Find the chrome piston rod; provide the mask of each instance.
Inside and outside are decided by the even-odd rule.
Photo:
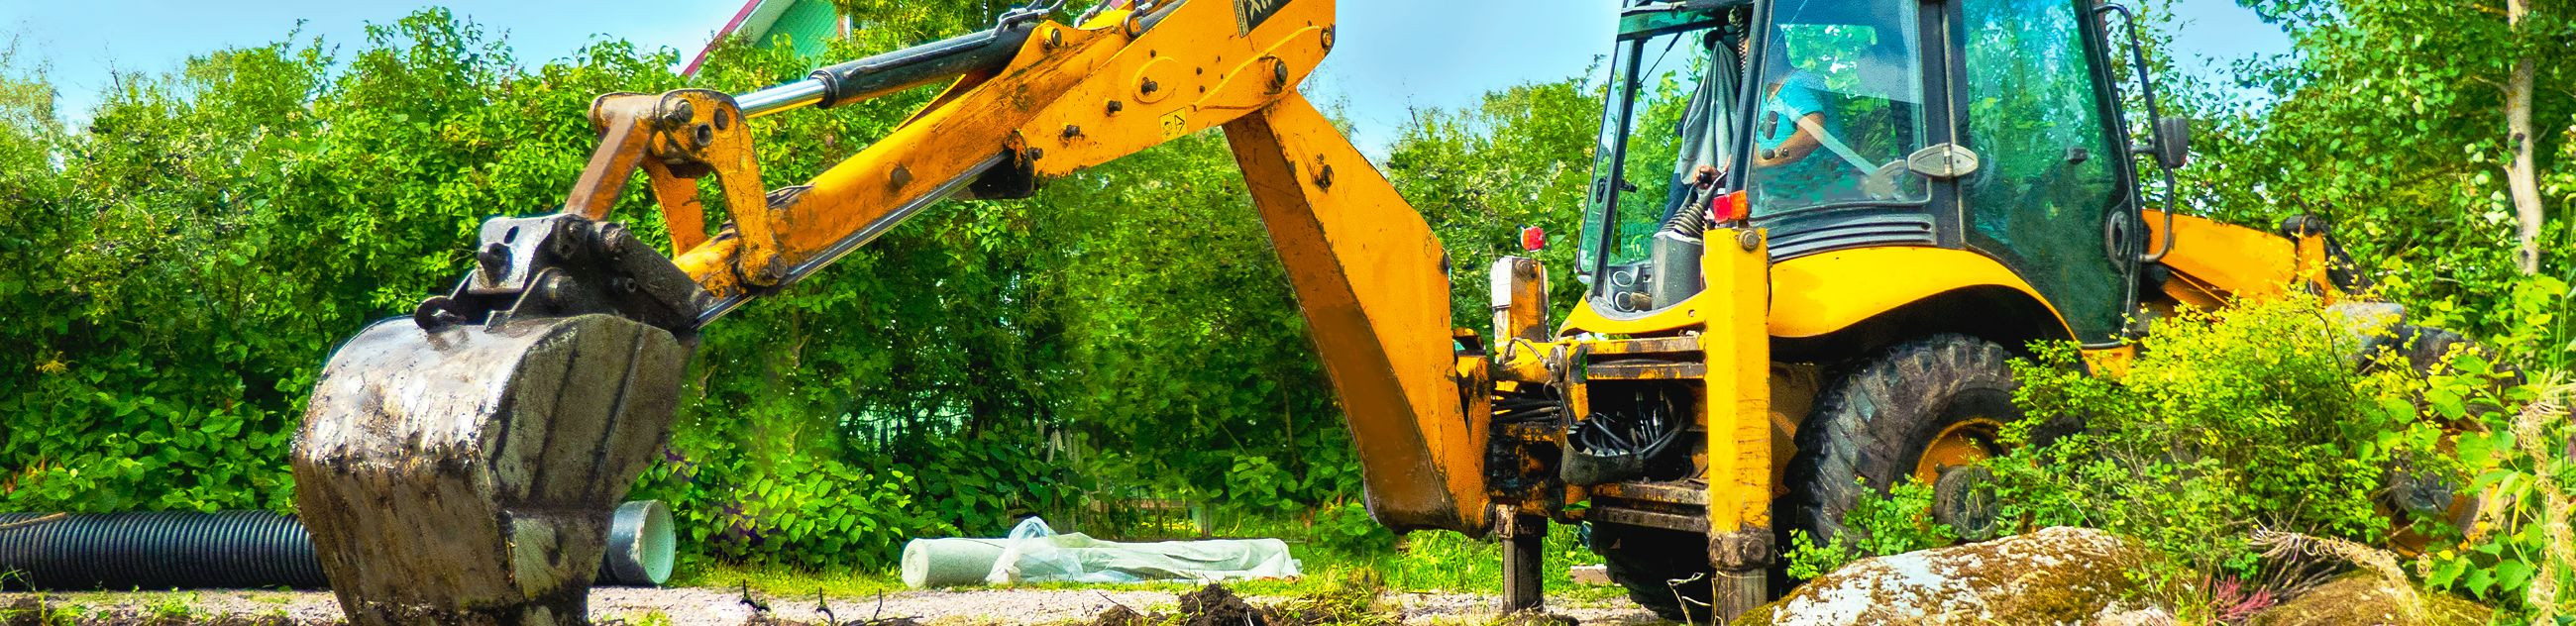
[[[976,71],[1001,67],[1010,62],[1048,10],[1022,10],[1003,15],[994,28],[833,65],[816,70],[806,79],[735,96],[738,107],[749,119],[810,106],[822,108],[879,97]]]
[[[1059,0],[1046,6],[1025,8],[1002,15],[994,28],[838,64],[814,71],[807,79],[733,96],[747,119],[808,107],[828,108],[840,104],[874,98],[980,70],[996,69],[1007,65],[1041,21],[1063,3]],[[1130,18],[1128,32],[1134,36],[1150,30],[1183,3],[1178,1],[1155,2]]]

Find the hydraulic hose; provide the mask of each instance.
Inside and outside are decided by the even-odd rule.
[[[85,590],[224,588],[324,588],[329,584],[304,525],[292,516],[262,511],[138,512],[96,514],[0,513],[0,589]],[[624,503],[612,517],[609,541],[598,578],[600,584],[655,586],[669,578],[674,535],[667,506],[656,500]]]
[[[1705,195],[1695,191],[1690,194],[1690,199],[1663,223],[1661,230],[1692,239],[1699,239],[1709,227]]]

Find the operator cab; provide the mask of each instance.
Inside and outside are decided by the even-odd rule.
[[[1622,10],[1619,33],[1605,80],[1605,108],[1582,235],[1582,279],[1593,288],[1586,304],[1604,317],[1634,320],[1681,302],[1700,292],[1700,233],[1717,221],[1742,221],[1768,232],[1773,262],[1860,247],[1933,246],[1974,250],[2003,262],[2056,304],[2086,344],[2114,339],[2134,295],[2129,288],[2145,229],[2137,227],[2135,179],[2112,86],[2093,0],[1959,0],[1931,5],[1912,0],[1692,0],[1633,3]]]

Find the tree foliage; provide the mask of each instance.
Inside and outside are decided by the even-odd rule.
[[[336,342],[373,319],[404,313],[468,269],[464,245],[484,218],[551,211],[597,141],[584,112],[596,94],[700,86],[738,92],[802,77],[811,63],[779,48],[726,44],[690,79],[669,74],[675,55],[607,41],[553,62],[524,63],[480,27],[435,9],[372,28],[352,47],[294,35],[270,45],[210,52],[168,75],[125,75],[83,127],[63,128],[40,78],[17,72],[0,85],[0,257],[18,271],[0,280],[0,340],[19,347],[0,383],[0,510],[290,508],[286,455],[316,373]],[[637,496],[671,500],[693,545],[712,555],[817,566],[880,562],[911,535],[1001,532],[1015,515],[1072,511],[1092,501],[1143,496],[1209,499],[1272,514],[1325,506],[1335,534],[1354,526],[1359,478],[1343,424],[1279,265],[1222,136],[1210,131],[1054,182],[1028,201],[942,203],[826,271],[710,326],[693,363],[671,446],[640,482]],[[1526,223],[1568,234],[1598,99],[1570,80],[1497,93],[1477,112],[1430,112],[1397,143],[1393,177],[1420,199],[1459,257],[1457,282],[1474,286]],[[806,180],[859,151],[929,100],[926,88],[852,106],[766,118],[754,126],[767,184]],[[852,58],[987,25],[997,6],[953,0],[844,5],[868,29],[828,42],[828,58]],[[614,210],[651,241],[664,231],[639,180]],[[1459,320],[1482,319],[1482,294],[1458,300]],[[1542,252],[1558,268],[1570,267],[1570,245]]]
[[[2537,186],[2547,211],[2539,267],[2565,281],[2576,268],[2576,225],[2563,208],[2576,198],[2576,90],[2576,4],[2541,1],[2520,25],[2508,24],[2503,2],[2244,0],[2291,35],[2296,51],[2283,57],[2251,60],[2235,68],[2236,86],[2262,94],[2249,102],[2239,89],[2166,77],[2196,121],[2196,163],[2182,172],[2192,210],[2245,224],[2267,226],[2302,212],[2326,217],[2392,296],[2442,318],[2434,321],[2482,336],[2504,334],[2518,321],[2497,315],[2519,274],[2514,258],[2517,215],[2509,194],[2506,166],[2514,139],[2506,131],[2505,89],[2517,59],[2535,59],[2538,85],[2531,112]],[[2571,337],[2561,332],[2546,348],[2520,354],[2564,366]]]

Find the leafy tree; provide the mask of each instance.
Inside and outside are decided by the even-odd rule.
[[[2245,3],[2290,32],[2297,52],[2237,67],[2241,82],[2268,93],[2268,107],[2241,102],[2216,85],[2181,84],[2185,103],[2203,125],[2194,143],[2199,162],[2183,171],[2196,210],[2250,225],[2270,225],[2287,216],[2310,212],[2329,217],[2357,256],[2383,275],[2389,294],[2475,334],[2499,334],[2516,321],[2488,315],[2523,273],[2567,274],[2576,244],[2576,222],[2541,211],[2546,202],[2564,203],[2576,193],[2576,96],[2562,88],[2576,69],[2576,26],[2565,3],[2406,1],[2249,0]],[[2566,347],[2516,356],[2547,357]]]
[[[292,502],[285,457],[315,375],[334,343],[372,319],[401,314],[469,267],[463,243],[487,217],[551,211],[597,141],[584,110],[597,93],[705,86],[737,92],[802,77],[813,62],[776,50],[729,43],[691,80],[669,74],[673,54],[606,42],[561,60],[528,66],[474,24],[431,10],[375,28],[344,58],[321,40],[298,38],[200,56],[168,76],[125,76],[84,128],[59,127],[41,79],[15,72],[0,87],[0,259],[21,270],[0,281],[1,339],[18,346],[0,389],[0,508],[19,510],[287,508]],[[1173,494],[1255,502],[1273,510],[1346,499],[1359,489],[1346,435],[1281,274],[1220,135],[1205,134],[1055,183],[1032,201],[942,204],[840,264],[710,328],[692,369],[674,442],[638,494],[673,500],[698,547],[721,556],[821,565],[882,562],[909,535],[1001,532],[1015,515],[1074,509],[1076,495]],[[849,106],[766,118],[754,126],[770,185],[807,179],[867,146],[928,100],[934,88]],[[961,1],[847,6],[866,29],[828,44],[830,58],[852,58],[989,24],[996,7]],[[615,212],[649,237],[663,230],[638,181]]]
[[[1534,256],[1549,271],[1549,302],[1561,313],[1578,305],[1586,288],[1575,280],[1577,246],[1569,239],[1579,235],[1602,102],[1601,89],[1578,78],[1517,86],[1487,94],[1476,107],[1460,111],[1420,110],[1399,133],[1386,162],[1387,174],[1404,198],[1425,216],[1451,256],[1454,323],[1473,328],[1485,326],[1491,318],[1490,294],[1483,289],[1494,261],[1504,256]],[[1554,240],[1535,254],[1520,249],[1518,231],[1526,226],[1538,226]]]

